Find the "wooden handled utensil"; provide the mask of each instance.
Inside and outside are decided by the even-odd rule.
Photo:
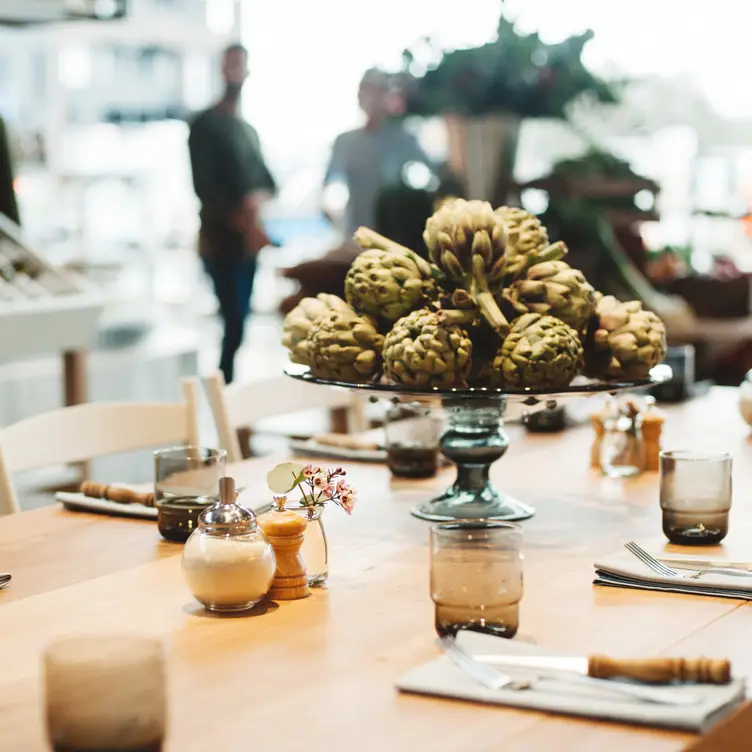
[[[658,684],[675,682],[713,684],[728,684],[731,680],[731,669],[729,660],[705,658],[688,659],[682,658],[653,658],[637,660],[633,659],[615,659],[605,656],[595,655],[588,658],[588,675],[595,678],[624,678],[652,684]]]
[[[140,493],[128,488],[117,486],[112,486],[91,481],[84,481],[80,487],[80,492],[86,496],[92,498],[98,498],[124,504],[137,503],[149,507],[154,507],[154,493]]]
[[[628,679],[650,684],[685,683],[726,684],[731,681],[731,668],[728,660],[706,658],[702,657],[694,659],[677,658],[617,659],[600,655],[582,657],[544,656],[540,655],[528,656],[493,654],[473,656],[476,660],[498,666],[521,667],[536,670],[573,673],[600,679]]]

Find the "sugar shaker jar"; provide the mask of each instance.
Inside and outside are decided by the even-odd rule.
[[[243,611],[251,608],[264,598],[269,591],[275,574],[276,562],[274,551],[268,539],[257,523],[255,513],[236,503],[234,479],[225,477],[219,481],[219,501],[199,514],[197,528],[185,543],[182,560],[183,572],[188,585],[195,598],[210,611],[223,612]]]

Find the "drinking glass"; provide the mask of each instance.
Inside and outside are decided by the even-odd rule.
[[[435,628],[440,636],[453,636],[462,628],[511,638],[517,633],[519,622],[519,603],[523,593],[522,579],[521,528],[513,523],[480,519],[449,522],[434,525],[431,531],[431,596],[435,606]]]
[[[719,543],[728,533],[728,521],[732,498],[732,457],[726,453],[707,453],[688,450],[660,452],[660,502],[663,520],[663,531],[670,542],[682,545],[707,545]]]
[[[387,463],[392,473],[397,476],[420,478],[432,477],[438,470],[439,444],[442,426],[439,416],[430,406],[416,402],[396,402],[389,407],[386,415],[385,428],[387,455]]]
[[[155,451],[155,504],[158,510],[158,527],[162,535],[168,540],[184,542],[197,526],[198,516],[206,507],[216,502],[218,498],[219,479],[225,475],[226,450],[191,446],[178,446]]]

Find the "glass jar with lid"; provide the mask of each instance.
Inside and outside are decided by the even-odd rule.
[[[274,551],[268,539],[257,523],[255,513],[236,503],[234,479],[225,477],[219,481],[220,497],[218,502],[202,512],[198,519],[198,526],[185,544],[182,560],[183,573],[193,595],[207,610],[236,612],[253,608],[269,591],[275,574],[276,562]]]

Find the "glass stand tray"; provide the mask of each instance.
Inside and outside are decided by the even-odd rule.
[[[509,445],[509,439],[504,429],[503,419],[508,399],[517,399],[530,406],[543,402],[555,401],[563,398],[646,389],[669,380],[673,374],[667,365],[656,366],[647,378],[632,381],[606,382],[589,380],[579,377],[568,387],[555,390],[527,389],[511,390],[480,387],[448,389],[431,388],[421,389],[406,388],[399,385],[374,383],[356,384],[317,378],[311,375],[306,367],[290,364],[284,371],[289,376],[309,383],[389,396],[439,397],[447,416],[447,427],[440,440],[440,450],[457,467],[457,476],[453,485],[437,497],[417,505],[411,511],[415,517],[432,521],[450,521],[460,519],[489,519],[513,521],[529,518],[535,513],[533,507],[498,490],[491,482],[489,476],[491,465],[504,455]]]

